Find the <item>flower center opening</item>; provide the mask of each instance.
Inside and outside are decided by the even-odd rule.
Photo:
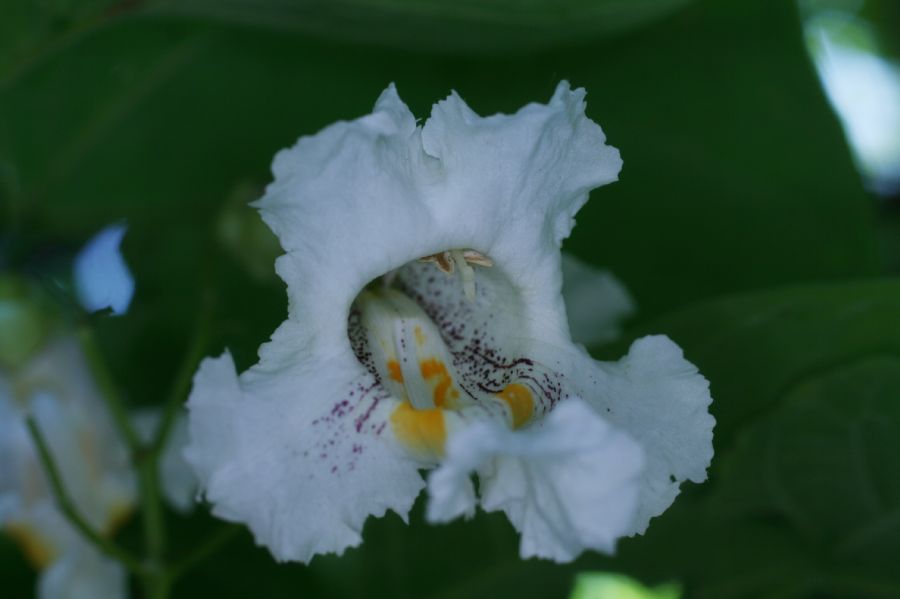
[[[350,316],[349,335],[357,358],[376,378],[385,391],[401,402],[391,415],[392,432],[414,453],[426,458],[440,458],[448,432],[466,420],[483,417],[504,420],[511,428],[519,428],[529,422],[537,409],[535,385],[519,376],[534,366],[527,360],[504,360],[488,330],[507,316],[502,304],[515,303],[510,298],[496,297],[494,293],[501,274],[485,270],[494,265],[490,258],[472,250],[450,250],[421,258],[373,282],[356,297]],[[424,300],[421,288],[430,285],[431,300]]]

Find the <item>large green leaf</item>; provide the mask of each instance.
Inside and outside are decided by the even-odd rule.
[[[900,552],[900,353],[887,356],[876,356],[854,362],[803,382],[786,392],[777,410],[742,434],[733,454],[723,460],[718,507],[731,517],[784,519],[787,528],[813,546],[828,571],[849,586],[857,585],[871,593],[884,589],[880,596],[896,596],[900,591],[900,574],[896,570],[896,557]]]
[[[900,589],[894,561],[900,545],[900,280],[862,283],[797,287],[704,303],[660,319],[646,328],[671,335],[710,380],[716,419],[716,453],[709,481],[699,488],[691,485],[671,510],[652,523],[646,538],[624,544],[620,561],[628,570],[646,577],[680,577],[697,597],[742,597],[774,596],[895,597]]]
[[[716,457],[716,474],[705,495],[683,498],[651,528],[645,544],[628,544],[621,558],[637,571],[680,576],[695,597],[740,599],[760,596],[886,598],[900,597],[900,576],[895,566],[900,545],[900,355],[868,357],[811,377],[782,395],[777,406],[743,432],[735,449]]]

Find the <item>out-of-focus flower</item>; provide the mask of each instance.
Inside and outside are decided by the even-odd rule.
[[[135,500],[136,487],[126,448],[114,427],[91,377],[77,341],[66,338],[57,338],[49,342],[19,369],[0,371],[0,494],[0,526],[20,543],[33,565],[42,571],[38,594],[42,599],[102,597],[124,597],[126,593],[126,574],[118,563],[103,556],[73,528],[59,510],[25,424],[26,415],[31,414],[44,434],[70,496],[84,517],[97,530],[109,535],[129,515]]]
[[[350,122],[339,122],[279,153],[273,163],[274,180],[257,206],[286,251],[275,267],[288,286],[289,317],[260,350],[260,362],[238,377],[230,354],[203,362],[189,400],[191,441],[186,453],[217,516],[245,523],[278,560],[307,560],[317,553],[339,552],[358,543],[365,518],[392,509],[404,518],[425,483],[418,471],[430,467],[428,518],[434,522],[472,514],[478,502],[486,510],[503,510],[521,534],[521,555],[569,561],[586,549],[613,551],[617,538],[640,532],[673,502],[683,480],[703,481],[712,455],[708,384],[665,336],[640,339],[620,363],[597,363],[572,339],[562,295],[563,277],[560,249],[591,189],[615,180],[622,163],[598,126],[584,115],[584,92],[562,83],[548,104],[529,104],[513,115],[477,116],[455,93],[437,105],[421,127],[391,85],[379,99],[372,114]],[[610,329],[628,301],[619,294],[606,305],[598,297],[590,336]],[[479,475],[478,496],[469,476]],[[579,320],[591,314],[579,303]]]
[[[573,341],[589,347],[611,341],[619,336],[621,321],[635,313],[635,306],[630,294],[614,275],[604,270],[597,269],[573,256],[564,252],[562,256],[563,285],[562,292]]]
[[[94,236],[76,256],[74,267],[74,275],[76,291],[80,302],[85,309],[91,312],[110,308],[115,315],[126,314],[134,293],[134,280],[121,253],[120,246],[127,228],[123,223],[106,227]]]
[[[119,563],[104,556],[72,526],[59,509],[27,427],[26,416],[31,415],[43,433],[67,491],[78,510],[99,533],[109,535],[130,515],[136,500],[136,480],[125,445],[116,430],[92,378],[79,345],[73,338],[55,337],[15,368],[0,367],[0,528],[17,540],[32,564],[41,571],[37,595],[42,599],[113,599],[127,596],[127,575]],[[159,462],[163,494],[172,506],[186,512],[192,505],[197,483],[181,456],[187,436],[185,419],[176,420]],[[157,411],[145,410],[134,415],[135,427],[149,441],[160,419]]]
[[[261,191],[261,186],[256,186],[244,181],[236,186],[226,200],[216,222],[216,236],[218,241],[242,268],[248,274],[258,281],[277,281],[274,269],[274,260],[282,253],[277,239],[248,203],[258,198]]]

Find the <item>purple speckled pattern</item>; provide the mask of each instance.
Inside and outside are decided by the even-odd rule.
[[[499,276],[486,277],[484,269],[476,269],[476,297],[474,301],[465,300],[457,275],[446,275],[433,265],[413,262],[402,268],[396,279],[397,287],[418,304],[438,327],[451,355],[458,379],[453,382],[478,406],[512,383],[522,384],[530,389],[535,399],[535,417],[545,414],[569,395],[563,383],[563,376],[524,355],[518,355],[506,339],[497,339],[491,331],[498,330],[497,322],[515,318],[515,302],[503,297],[503,290],[497,290],[503,279]],[[353,309],[348,317],[348,333],[353,350],[359,361],[376,380],[377,392],[370,388],[360,389],[365,394],[375,394],[374,404],[387,393],[378,381],[378,375],[358,311]],[[362,432],[368,414],[372,408],[357,418],[357,432]],[[346,409],[347,399],[335,405],[334,411],[341,412]],[[356,397],[355,403],[363,402],[366,397]]]

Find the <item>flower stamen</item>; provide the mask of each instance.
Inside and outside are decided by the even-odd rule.
[[[491,268],[494,264],[491,259],[477,251],[469,249],[461,250],[456,249],[441,252],[420,258],[420,262],[435,264],[441,271],[448,275],[452,275],[457,267],[459,269],[465,297],[470,302],[475,300],[475,285],[473,265]]]

